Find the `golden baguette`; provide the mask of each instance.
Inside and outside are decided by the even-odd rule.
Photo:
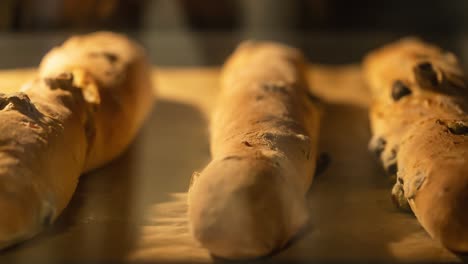
[[[242,44],[227,61],[222,71],[220,96],[211,124],[211,146],[212,160],[200,174],[195,174],[189,193],[189,219],[192,231],[196,239],[214,255],[232,259],[244,259],[262,256],[282,247],[303,227],[308,218],[305,196],[312,182],[316,163],[319,126],[319,108],[314,98],[309,93],[304,75],[305,61],[299,51],[279,44],[247,42]]]
[[[22,87],[20,93],[0,95],[0,212],[0,247],[5,247],[29,238],[53,222],[67,205],[75,190],[80,174],[102,165],[114,158],[124,151],[134,137],[151,107],[154,99],[151,87],[150,68],[142,48],[121,35],[103,32],[73,37],[59,47],[53,49],[43,58],[36,78]]]
[[[440,241],[447,248],[454,251],[468,251],[468,102],[468,91],[463,74],[455,56],[436,47],[415,39],[404,39],[370,53],[364,61],[364,73],[372,93],[374,100],[370,112],[370,118],[373,137],[369,147],[378,155],[389,174],[394,175],[396,180],[392,193],[394,202],[398,207],[413,211],[421,224],[432,237]]]

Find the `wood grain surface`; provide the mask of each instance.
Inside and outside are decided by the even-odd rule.
[[[54,226],[34,239],[0,253],[0,263],[90,263],[111,262],[121,263],[134,262],[207,262],[220,261],[213,258],[193,240],[188,231],[186,215],[186,193],[192,172],[202,169],[209,160],[208,125],[210,114],[217,96],[219,70],[215,68],[156,68],[154,78],[158,100],[144,128],[126,153],[110,164],[83,176],[69,206]],[[320,150],[330,154],[332,161],[327,170],[316,178],[308,195],[311,218],[311,223],[302,234],[285,249],[264,260],[269,262],[294,261],[304,262],[321,261],[330,263],[353,262],[461,262],[463,258],[447,251],[427,235],[412,215],[401,213],[394,208],[390,199],[391,184],[374,158],[367,150],[367,143],[370,137],[367,113],[369,95],[361,79],[359,66],[334,66],[310,65],[309,75],[311,89],[324,100],[325,110],[321,131]],[[34,69],[0,71],[0,92],[12,92],[18,90],[22,83],[34,75]]]

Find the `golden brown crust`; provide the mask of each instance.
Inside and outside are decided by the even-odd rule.
[[[87,158],[86,170],[92,169],[110,160],[124,150],[136,133],[153,101],[150,76],[150,66],[146,60],[144,52],[140,47],[126,38],[110,32],[99,32],[82,37],[78,36],[72,38],[67,41],[59,48],[54,49],[45,56],[40,66],[40,75],[46,78],[67,71],[80,71],[74,75],[84,91],[91,91],[85,94],[91,94],[86,101],[91,105],[92,116],[96,125],[93,145]],[[95,93],[93,85],[99,87],[99,92]],[[129,87],[133,88],[129,93]]]
[[[212,161],[194,180],[189,192],[189,217],[193,234],[214,255],[233,259],[259,257],[283,246],[307,221],[307,212],[304,196],[312,181],[317,153],[317,143],[319,124],[319,112],[317,104],[310,99],[304,77],[304,59],[297,50],[276,44],[247,42],[242,44],[229,59],[223,69],[221,81],[222,89],[211,125],[211,145]]]
[[[83,172],[101,165],[120,154],[131,141],[141,124],[152,103],[152,94],[148,64],[141,49],[123,36],[110,33],[102,32],[73,38],[48,53],[42,60],[37,78],[25,85],[20,93],[0,96],[0,188],[0,209],[10,213],[0,215],[0,248],[20,241],[32,236],[48,225],[52,223],[68,203],[76,187],[79,175]],[[107,58],[104,52],[112,53],[116,60]]]
[[[467,109],[468,90],[461,70],[454,55],[415,39],[405,39],[396,43],[388,45],[370,54],[364,61],[365,76],[372,91],[374,102],[370,111],[371,128],[374,135],[369,147],[377,153],[388,172],[395,175],[397,181],[393,190],[397,206],[411,208],[422,225],[430,235],[439,240],[448,248],[455,251],[468,251],[468,209],[465,204],[468,197],[468,124]]]

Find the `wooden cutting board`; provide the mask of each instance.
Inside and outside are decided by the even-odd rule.
[[[102,168],[82,176],[77,190],[70,204],[54,226],[34,239],[0,253],[0,263],[34,263],[165,262],[169,261],[196,262],[211,262],[215,259],[195,242],[188,231],[186,213],[186,193],[191,175],[194,171],[201,170],[209,160],[208,121],[217,97],[219,68],[156,68],[154,74],[155,90],[158,100],[145,126],[135,141],[124,155]],[[330,154],[332,161],[325,173],[317,177],[308,195],[311,218],[311,226],[286,249],[265,260],[272,261],[379,262],[458,262],[462,259],[444,249],[427,235],[412,215],[398,212],[391,203],[390,196],[391,183],[367,149],[367,143],[370,137],[367,115],[369,96],[361,79],[359,66],[332,66],[311,65],[308,73],[311,89],[325,102],[319,149]],[[0,92],[14,92],[28,79],[34,75],[34,69],[0,71]]]

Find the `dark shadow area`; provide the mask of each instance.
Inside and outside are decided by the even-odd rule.
[[[144,221],[144,215],[150,205],[170,199],[168,193],[187,191],[193,168],[201,168],[206,162],[208,156],[207,127],[205,119],[197,109],[192,106],[165,100],[158,100],[148,119],[136,139],[123,155],[101,168],[82,176],[76,192],[68,206],[52,227],[35,238],[5,252],[0,257],[0,263],[89,263],[101,263],[122,262],[133,249],[140,234],[139,226]]]
[[[453,253],[455,254],[461,259],[463,263],[468,263],[468,253]]]
[[[207,32],[185,31],[168,32],[136,31],[123,31],[128,35],[142,43],[146,49],[151,62],[159,66],[198,66],[221,66],[241,41],[249,39],[263,41],[274,41],[293,46],[299,48],[312,63],[336,65],[360,62],[367,52],[393,41],[410,35],[388,32],[344,33],[322,32],[291,32],[271,31],[254,33],[242,32]],[[0,34],[0,69],[8,69],[22,67],[36,67],[46,52],[72,35],[90,32],[89,31],[69,32],[16,34],[8,33]],[[423,39],[461,56],[461,61],[465,67],[464,57],[466,53],[466,36],[432,36],[412,35]]]

